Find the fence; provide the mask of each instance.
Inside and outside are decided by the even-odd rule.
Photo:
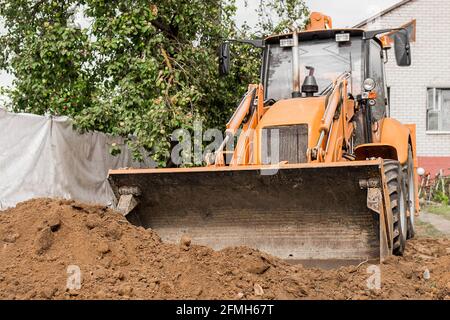
[[[96,132],[80,134],[73,129],[71,120],[66,117],[39,116],[28,114],[16,114],[0,109],[0,210],[13,206],[19,202],[38,197],[52,197],[78,200],[90,203],[103,204],[107,205],[112,203],[114,197],[106,178],[109,169],[128,167],[148,167],[152,165],[149,161],[142,163],[133,161],[131,153],[125,145],[123,139]],[[109,152],[112,143],[117,143],[121,148],[121,153],[113,157]]]

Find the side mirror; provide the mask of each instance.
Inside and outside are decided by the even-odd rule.
[[[222,76],[229,74],[230,70],[230,46],[229,42],[224,42],[220,45],[219,52],[219,74]]]
[[[411,50],[408,31],[406,29],[402,29],[394,33],[394,42],[395,52],[397,64],[399,66],[410,66],[411,64]]]

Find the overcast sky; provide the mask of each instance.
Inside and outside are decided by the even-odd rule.
[[[333,21],[334,27],[350,27],[367,18],[383,10],[400,1],[401,0],[305,0],[311,11],[319,11],[332,17]],[[248,7],[244,6],[245,0],[237,0],[238,10],[237,20],[240,24],[246,20],[252,27],[257,21],[256,9],[261,0],[247,0]],[[10,85],[12,78],[1,71],[0,76],[0,86]]]
[[[306,0],[307,5],[311,11],[316,11],[321,12],[332,17],[334,27],[351,27],[364,20],[391,6],[396,3],[400,2],[400,0]],[[238,14],[237,19],[239,23],[246,21],[252,26],[256,23],[257,17],[255,12],[261,0],[247,0],[248,4],[247,8],[244,6],[245,0],[237,0],[238,6]]]

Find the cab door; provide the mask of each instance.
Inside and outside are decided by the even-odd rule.
[[[370,106],[370,110],[371,120],[372,124],[379,121],[384,118],[387,114],[387,109],[386,88],[384,72],[384,51],[379,43],[374,40],[370,40],[368,44],[368,57],[366,67],[367,68],[366,73],[367,77],[371,78],[375,81],[376,85],[375,89],[377,96],[375,100],[375,105]]]

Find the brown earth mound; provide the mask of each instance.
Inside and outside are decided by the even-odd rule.
[[[450,240],[418,239],[409,242],[407,252],[403,258],[393,257],[381,266],[381,289],[369,289],[367,282],[371,275],[366,264],[332,270],[310,269],[291,265],[258,251],[242,247],[225,249],[217,252],[205,247],[192,245],[187,237],[180,239],[180,245],[162,243],[158,235],[151,231],[132,226],[121,215],[103,207],[86,205],[72,201],[43,199],[36,199],[19,204],[16,208],[0,213],[0,299],[202,299],[440,299],[450,299]],[[67,283],[74,265],[80,268],[82,281],[80,289],[67,289]]]

